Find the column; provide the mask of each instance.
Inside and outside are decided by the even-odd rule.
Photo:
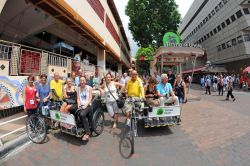
[[[121,77],[122,73],[122,64],[118,64],[118,73]]]
[[[0,3],[0,14],[1,14],[3,7],[4,7],[7,0],[1,0]]]
[[[101,77],[105,74],[106,70],[106,53],[104,49],[100,48],[98,50],[97,62],[98,70],[98,77]]]

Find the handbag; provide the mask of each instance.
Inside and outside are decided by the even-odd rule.
[[[107,85],[106,83],[106,86],[109,92],[114,99],[115,99],[118,106],[118,108],[123,108],[125,103],[125,99],[121,96],[119,95],[117,100],[110,91],[110,90]]]

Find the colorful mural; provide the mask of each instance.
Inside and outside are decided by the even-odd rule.
[[[6,109],[14,107],[23,105],[23,88],[26,84],[27,86],[27,76],[0,76],[0,110]]]

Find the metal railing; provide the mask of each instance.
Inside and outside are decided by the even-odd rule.
[[[12,47],[13,46],[2,44],[0,44],[0,59],[2,59],[9,60],[11,55]]]
[[[49,52],[48,53],[48,64],[50,65],[63,67],[67,67],[67,57],[65,57],[61,55],[56,54]]]
[[[19,128],[15,130],[14,130],[2,135],[0,135],[0,147],[2,147],[4,145],[2,140],[3,138],[19,131],[23,130],[26,126],[24,126]],[[2,123],[1,122],[0,126],[2,126],[18,120],[23,119],[27,117],[27,115],[26,115],[19,117]]]

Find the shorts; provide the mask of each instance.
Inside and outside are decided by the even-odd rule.
[[[106,104],[107,110],[110,116],[113,117],[116,112],[117,114],[119,109],[116,101],[111,101],[113,102],[107,102]]]
[[[160,102],[160,100],[158,99],[151,98],[147,98],[146,101],[147,105],[152,106],[159,106]]]
[[[129,101],[129,99],[126,99],[124,106],[122,109],[127,113],[127,112],[131,112],[132,110],[132,105]],[[135,100],[139,99],[140,98],[135,98]]]

